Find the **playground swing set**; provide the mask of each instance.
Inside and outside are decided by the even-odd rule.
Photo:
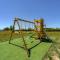
[[[11,42],[14,31],[15,33],[15,28],[16,22],[19,28],[19,30],[18,31],[23,41],[24,45],[24,47],[20,46],[22,48],[26,50],[28,57],[30,57],[30,53],[31,51],[30,50],[39,44],[44,40],[48,39],[48,38],[45,31],[43,30],[45,30],[44,27],[44,20],[42,18],[38,20],[34,20],[34,22],[28,21],[29,20],[24,20],[19,18],[15,18],[14,20],[13,27],[10,38],[9,43],[9,44],[13,44]],[[25,35],[24,34],[29,33],[27,31],[29,30],[25,31],[26,29],[30,28],[31,27],[29,27],[31,23],[31,26],[32,30],[31,31],[35,33],[33,34],[31,34],[30,38],[36,38],[34,39],[39,40],[39,43],[35,45],[30,48],[27,47],[26,42],[24,37]],[[32,37],[35,35],[37,35],[37,37]],[[22,22],[23,24],[24,26],[22,26]],[[24,29],[25,29],[24,31],[23,29]],[[24,28],[22,28],[22,27],[23,27]],[[26,33],[24,33],[24,32],[25,32]],[[25,24],[26,24],[26,25],[25,25]],[[29,26],[28,25],[29,24]],[[28,27],[28,28],[27,28],[27,27]]]

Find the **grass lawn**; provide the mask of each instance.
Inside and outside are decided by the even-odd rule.
[[[44,56],[48,50],[51,45],[51,43],[46,43],[46,42],[43,42],[39,44],[38,46],[37,46],[31,50],[31,55],[30,58],[27,57],[27,54],[25,50],[19,47],[13,45],[8,43],[8,41],[2,43],[0,43],[0,60],[42,60],[43,57],[44,57]],[[14,43],[16,40],[14,40]],[[28,45],[30,47],[30,45]],[[18,40],[18,39],[17,39]],[[20,39],[19,40],[20,40]],[[20,42],[20,41],[19,41]]]
[[[22,49],[22,48],[15,46],[11,44],[8,44],[8,41],[10,39],[11,32],[7,31],[0,32],[0,60],[28,60],[27,56],[26,51]],[[45,53],[47,52],[50,46],[52,45],[50,43],[47,43],[45,42],[45,43],[44,42],[38,45],[39,45],[32,49],[31,51],[31,56],[29,60],[42,60],[42,57],[44,57]],[[60,50],[59,49],[60,49],[60,32],[47,32],[47,34],[49,36],[49,38],[51,38],[55,42],[54,45],[50,48],[50,50],[49,50],[48,54],[46,55],[51,56],[54,55],[54,51],[57,50],[57,54],[60,56]],[[20,37],[20,35],[14,33],[12,38],[13,40],[11,42],[18,45],[18,46],[21,45],[21,46],[24,46],[21,38],[18,37]],[[28,37],[28,38],[25,38],[26,39],[26,42],[29,49],[31,47],[38,43],[39,41],[38,40],[35,40]],[[27,42],[27,40],[29,41]],[[33,41],[33,43],[31,43]],[[29,32],[30,33],[30,32]],[[29,39],[29,40],[28,39]],[[55,46],[55,47],[54,47]],[[49,57],[48,58],[49,58]]]

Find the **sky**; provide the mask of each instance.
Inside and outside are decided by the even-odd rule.
[[[2,28],[8,27],[13,24],[13,21],[15,17],[16,17],[27,20],[32,21],[35,19],[38,19],[43,18],[47,28],[48,27],[60,28],[60,0],[0,0],[0,29],[4,29]]]

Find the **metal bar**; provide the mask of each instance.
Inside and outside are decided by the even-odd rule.
[[[33,23],[34,25],[34,22],[29,21],[18,18],[15,18],[15,20],[18,20],[26,22]]]
[[[13,27],[10,38],[9,43],[10,44],[12,37],[14,30],[15,25],[16,21],[14,21]]]
[[[29,56],[29,52],[25,41],[24,37],[22,33],[22,30],[21,33],[22,38],[25,48],[25,49],[27,52],[28,58]],[[18,27],[19,25],[19,29],[20,31],[20,26],[18,21],[17,20]]]

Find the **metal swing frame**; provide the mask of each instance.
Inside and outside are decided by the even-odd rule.
[[[36,31],[37,33],[37,27],[35,25],[35,23],[30,21],[19,19],[21,18],[15,18],[13,26],[13,30],[12,30],[9,42],[9,44],[15,45],[11,43],[13,32],[14,34],[15,24],[17,23],[20,31],[21,26],[20,28],[19,21],[21,21],[34,24],[35,29],[36,27]],[[24,47],[20,46],[18,47],[24,48],[22,49],[26,50],[28,57],[30,57],[31,49],[40,44],[42,42],[40,42],[34,46],[28,49],[23,35],[21,30],[19,33],[19,35],[20,33],[24,44]],[[17,46],[16,44],[15,46]]]

